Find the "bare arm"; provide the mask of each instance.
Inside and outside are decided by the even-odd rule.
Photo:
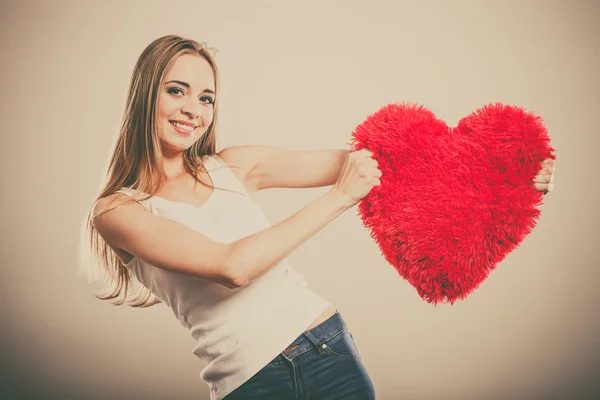
[[[219,151],[219,156],[228,164],[240,167],[243,172],[243,176],[237,175],[243,181],[250,192],[271,188],[309,188],[333,185],[339,176],[350,151],[339,149],[305,150],[291,150],[280,148],[264,146],[232,146]]]
[[[124,251],[157,267],[166,270],[175,271],[207,279],[229,287],[234,287],[233,278],[225,267],[231,250],[231,246],[213,241],[207,237],[183,225],[169,219],[153,215],[143,206],[137,203],[120,204],[126,199],[126,195],[114,194],[96,202],[93,212],[95,216],[102,213],[94,218],[93,223],[99,234],[109,246],[119,253]],[[105,212],[103,211],[116,205],[116,207]]]
[[[369,153],[362,151],[348,157],[343,172],[332,189],[288,218],[268,228],[230,244],[218,243],[199,233],[173,221],[152,215],[139,204],[120,206],[95,219],[95,224],[100,234],[111,247],[123,250],[160,268],[179,271],[222,284],[228,287],[240,287],[253,280],[277,264],[299,246],[346,210],[353,206],[377,184],[381,175],[374,160],[369,157]],[[107,205],[109,198],[97,202],[94,212],[98,211]]]
[[[347,197],[335,190],[331,190],[303,208],[288,218],[262,231],[233,243],[232,255],[230,262],[234,273],[236,285],[243,285],[255,279],[278,263],[290,254],[303,243],[352,206]]]

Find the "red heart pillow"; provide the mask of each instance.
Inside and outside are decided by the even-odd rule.
[[[382,172],[381,185],[374,188],[358,205],[359,215],[388,262],[415,288],[422,299],[433,304],[448,302],[452,304],[458,299],[464,299],[484,281],[497,264],[522,242],[535,226],[541,212],[535,207],[542,203],[542,193],[535,190],[532,180],[541,168],[541,162],[547,158],[554,158],[548,134],[540,118],[520,108],[498,104],[487,105],[460,120],[456,127],[450,128],[430,111],[420,105],[390,104],[371,115],[352,132],[351,150],[366,148],[373,152]]]

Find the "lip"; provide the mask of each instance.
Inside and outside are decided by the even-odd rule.
[[[169,122],[176,132],[183,136],[190,136],[193,131],[194,130],[190,131],[183,130],[177,127],[172,122],[176,122],[184,125],[193,127],[196,130],[197,126],[191,123],[187,122],[172,120],[169,121]]]
[[[177,122],[177,123],[189,126],[196,128],[197,126],[199,126],[194,123],[186,121],[175,120],[171,120],[168,122]]]

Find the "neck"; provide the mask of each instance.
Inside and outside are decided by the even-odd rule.
[[[183,162],[183,152],[179,152],[176,154],[171,154],[163,153],[163,169],[165,177],[168,180],[176,179],[185,174],[186,172]]]

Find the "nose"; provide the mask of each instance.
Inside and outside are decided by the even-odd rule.
[[[188,98],[183,105],[181,111],[186,115],[191,118],[199,118],[201,113],[201,105],[200,105],[198,100],[196,99],[190,99]]]

